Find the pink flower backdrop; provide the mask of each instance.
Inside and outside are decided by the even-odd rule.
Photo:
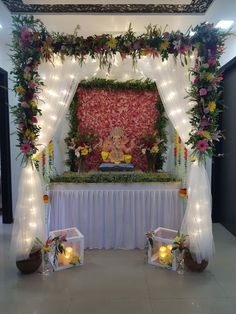
[[[115,90],[96,88],[86,89],[81,87],[77,90],[79,102],[77,114],[78,124],[78,129],[79,133],[83,133],[89,130],[94,131],[99,138],[104,139],[109,136],[110,132],[113,127],[121,127],[129,139],[136,139],[136,146],[132,153],[132,162],[138,169],[147,170],[146,156],[142,155],[141,150],[138,146],[140,137],[154,132],[154,125],[158,117],[159,113],[156,108],[156,104],[159,96],[157,91],[147,91]],[[99,149],[96,150],[87,156],[85,168],[88,170],[97,169],[102,161]]]

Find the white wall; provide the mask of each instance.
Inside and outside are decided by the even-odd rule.
[[[11,38],[11,16],[9,12],[0,0],[0,24],[2,25],[2,29],[0,31],[0,67],[7,71],[9,79],[8,81],[9,87],[9,105],[12,106],[16,104],[16,100],[15,93],[11,91],[12,87],[12,83],[10,73],[12,66],[11,61],[9,56],[10,52],[8,45],[10,44]],[[10,136],[11,150],[11,158],[12,180],[12,191],[13,211],[15,208],[17,197],[18,186],[20,170],[20,160],[16,161],[16,157],[19,151],[15,148],[16,142],[16,138],[15,134]],[[14,133],[15,129],[14,123],[12,122],[13,118],[10,116],[10,133]]]

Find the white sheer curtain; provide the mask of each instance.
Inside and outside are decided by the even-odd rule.
[[[54,59],[54,64],[48,63],[41,64],[39,68],[39,72],[45,84],[39,96],[38,106],[42,109],[42,117],[38,117],[38,122],[41,129],[40,136],[38,141],[39,152],[44,148],[55,134],[70,104],[80,80],[84,78],[90,78],[98,69],[98,62],[89,58],[87,59],[86,64],[82,67],[72,58],[67,57],[63,63],[56,55]],[[45,224],[45,210],[43,200],[42,186],[39,175],[35,167],[30,164],[23,168],[20,178],[18,196],[15,213],[15,222],[13,227],[12,240],[12,252],[18,261],[27,257],[37,236],[44,241],[46,235]]]
[[[188,140],[191,127],[189,120],[190,116],[186,112],[191,108],[191,104],[187,98],[187,91],[190,85],[190,79],[188,70],[191,65],[186,66],[182,66],[178,57],[176,61],[172,55],[168,60],[163,62],[160,58],[154,58],[147,57],[138,61],[138,66],[142,74],[156,82],[160,95],[168,117],[184,142]],[[199,165],[196,160],[191,166],[188,181],[188,198],[186,211],[180,231],[189,236],[190,250],[199,264],[202,260],[209,260],[213,253],[213,241],[211,217],[211,196],[210,187],[206,171],[204,165]]]

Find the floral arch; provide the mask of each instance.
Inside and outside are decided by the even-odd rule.
[[[22,16],[13,18],[13,26],[12,59],[14,66],[13,72],[15,83],[14,88],[18,96],[18,104],[12,108],[17,129],[18,143],[23,167],[20,183],[20,188],[16,212],[16,222],[14,228],[15,247],[18,257],[27,254],[35,236],[42,236],[44,233],[42,196],[40,192],[40,181],[34,166],[30,166],[33,161],[33,156],[41,149],[39,145],[41,141],[40,135],[41,129],[45,129],[40,118],[44,113],[40,105],[40,96],[45,84],[40,74],[39,68],[41,63],[70,62],[70,68],[88,63],[88,60],[99,60],[100,67],[111,67],[115,55],[119,55],[123,59],[130,55],[136,65],[141,58],[141,70],[153,79],[155,75],[154,70],[161,67],[161,63],[167,64],[169,78],[174,75],[169,71],[177,66],[188,69],[188,90],[177,91],[180,98],[178,107],[174,105],[176,94],[168,92],[167,82],[156,81],[166,112],[176,128],[180,128],[179,133],[195,160],[190,171],[188,204],[183,223],[181,228],[189,235],[191,250],[195,253],[197,261],[210,258],[213,250],[213,242],[211,221],[210,187],[204,166],[205,158],[214,154],[214,144],[222,135],[217,122],[221,108],[220,99],[220,82],[223,78],[219,73],[219,59],[223,52],[226,34],[217,29],[211,24],[204,23],[190,30],[185,34],[178,32],[162,32],[156,27],[148,26],[144,34],[137,37],[131,28],[125,34],[114,37],[108,34],[96,35],[85,38],[77,34],[71,35],[56,33],[49,33],[41,22],[31,17]],[[70,94],[65,93],[61,100],[57,102],[57,116],[51,115],[51,122],[58,123],[57,118],[65,114],[61,107],[70,102],[75,90],[73,83],[74,75],[71,76]],[[25,194],[30,196],[26,201]],[[147,70],[144,65],[148,61]],[[182,122],[180,126],[180,115]]]

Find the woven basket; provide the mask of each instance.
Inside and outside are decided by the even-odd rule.
[[[187,253],[185,252],[184,258],[184,262],[186,266],[190,271],[197,272],[202,272],[208,265],[208,261],[204,260],[200,263],[200,264],[193,260],[191,253]]]
[[[42,257],[41,250],[39,249],[35,251],[30,253],[29,258],[24,260],[16,261],[16,265],[20,272],[24,274],[29,274],[35,272],[40,266],[42,262]]]

